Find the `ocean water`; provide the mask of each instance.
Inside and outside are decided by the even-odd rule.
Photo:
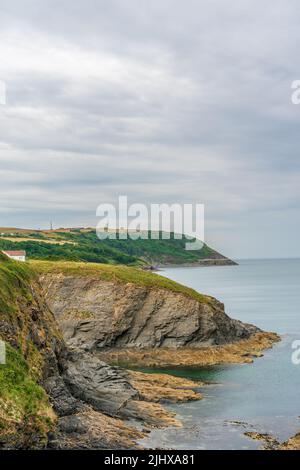
[[[171,268],[164,270],[161,274],[204,293],[212,295],[224,302],[226,311],[231,317],[254,324],[268,331],[275,331],[282,335],[282,341],[266,352],[262,358],[255,359],[254,364],[219,366],[199,369],[165,370],[165,372],[206,381],[210,384],[203,388],[204,400],[168,407],[177,413],[183,424],[181,429],[171,428],[153,431],[143,442],[143,446],[182,449],[257,449],[263,444],[245,436],[245,432],[251,431],[271,434],[282,442],[300,430],[300,366],[292,363],[292,342],[300,339],[300,260],[258,260],[240,261],[239,266],[180,268]]]

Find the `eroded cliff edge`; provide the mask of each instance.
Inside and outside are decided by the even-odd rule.
[[[146,374],[132,373],[108,365],[95,356],[68,348],[55,319],[47,304],[36,272],[27,265],[12,261],[0,254],[0,339],[6,343],[6,362],[0,366],[0,449],[31,449],[50,448],[73,449],[131,448],[136,446],[136,441],[144,436],[145,431],[151,426],[170,425],[179,425],[173,414],[165,411],[159,402],[160,395],[171,401],[198,399],[202,397],[195,389],[195,384],[187,380],[168,378],[166,387],[166,378],[154,378]],[[135,426],[130,424],[129,420],[140,421],[145,429],[140,430]]]
[[[61,263],[60,269],[39,262],[40,280],[43,286],[44,295],[59,324],[69,347],[79,350],[98,352],[108,362],[136,365],[201,365],[225,362],[250,362],[252,356],[257,355],[279,338],[276,334],[262,332],[255,326],[231,319],[224,311],[224,305],[215,299],[198,293],[155,274],[143,273],[144,279],[134,283],[131,268],[124,268],[121,276],[116,267],[108,273],[104,266],[83,266],[75,271],[67,264]],[[126,277],[128,269],[131,275]]]
[[[165,400],[176,402],[201,398],[197,383],[164,375],[151,375],[131,372],[107,364],[115,361],[114,354],[121,355],[146,365],[156,357],[156,363],[162,360],[179,362],[180,357],[185,358],[184,363],[204,361],[231,361],[250,361],[251,357],[278,339],[276,335],[261,332],[255,327],[230,319],[219,302],[159,276],[123,267],[91,265],[76,263],[34,263],[29,266],[8,260],[0,255],[0,338],[6,342],[8,350],[7,364],[0,366],[0,379],[2,386],[0,390],[0,448],[127,448],[136,446],[137,442],[151,426],[181,425],[173,415],[165,410],[159,402]],[[229,348],[230,354],[224,354],[225,348]],[[134,425],[138,420],[142,427]]]

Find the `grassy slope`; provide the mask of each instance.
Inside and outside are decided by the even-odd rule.
[[[66,262],[36,261],[30,261],[29,265],[35,268],[33,269],[41,274],[51,273],[56,274],[63,273],[67,275],[78,276],[85,276],[96,277],[103,280],[114,280],[127,283],[134,283],[139,285],[170,290],[174,292],[178,292],[202,302],[209,302],[209,297],[201,294],[190,288],[157,274],[135,268],[120,265],[116,266],[111,265],[86,263]]]
[[[55,261],[32,261],[25,263],[16,262],[9,259],[0,252],[0,339],[5,341],[7,352],[7,361],[5,365],[0,365],[0,447],[2,442],[12,442],[17,445],[26,446],[24,442],[24,436],[28,436],[28,446],[33,447],[32,436],[39,436],[39,443],[45,439],[54,419],[53,413],[46,394],[40,384],[48,343],[47,336],[58,338],[58,333],[45,311],[42,315],[36,300],[33,296],[32,286],[36,283],[39,274],[48,273],[63,273],[69,275],[97,277],[104,280],[114,280],[127,283],[133,283],[143,286],[166,289],[183,294],[200,302],[209,302],[210,298],[159,275],[136,268],[119,265],[100,264],[77,262]],[[46,344],[43,350],[38,349],[31,339],[31,331],[37,328]],[[38,312],[38,319],[33,317],[33,312]],[[22,443],[18,441],[18,436],[23,439]]]
[[[35,284],[38,275],[44,273],[63,273],[72,275],[98,277],[105,280],[113,280],[156,288],[161,288],[181,293],[200,302],[210,302],[209,297],[204,296],[191,289],[158,275],[138,269],[122,265],[117,266],[101,264],[66,262],[34,261],[23,263],[12,261],[0,252],[0,339],[5,341],[6,345],[7,359],[6,364],[0,365],[0,448],[3,443],[9,443],[10,447],[39,448],[47,441],[47,434],[53,425],[55,418],[44,389],[39,385],[41,378],[47,352],[48,342],[47,336],[57,335],[57,331],[46,313],[42,313],[36,300],[33,296],[31,287]],[[42,350],[37,348],[31,339],[31,331],[37,327],[46,346]],[[33,312],[38,312],[39,318],[33,318]]]
[[[42,356],[27,337],[26,330],[26,314],[19,303],[20,299],[26,304],[30,304],[32,299],[29,284],[34,275],[31,269],[26,265],[9,260],[0,253],[0,324],[9,326],[0,330],[0,338],[6,342],[6,364],[0,364],[0,441],[4,442],[9,439],[13,439],[15,445],[18,445],[18,439],[23,439],[22,446],[27,446],[23,436],[34,446],[30,440],[32,433],[38,435],[40,439],[46,439],[46,434],[50,428],[53,415],[46,393],[38,383],[41,375],[43,360]]]
[[[110,264],[141,265],[146,263],[155,264],[172,264],[195,263],[203,259],[209,259],[222,258],[222,256],[205,244],[201,250],[191,251],[185,250],[186,237],[181,240],[172,238],[169,240],[154,240],[148,239],[128,240],[99,240],[94,230],[87,230],[73,229],[70,231],[63,232],[55,231],[56,232],[21,231],[17,233],[15,229],[13,237],[6,233],[4,237],[0,239],[0,249],[25,249],[31,259],[63,260],[74,261],[83,261]],[[62,241],[73,242],[60,245],[58,244],[49,243],[49,240],[64,242]],[[16,232],[20,240],[16,242]]]

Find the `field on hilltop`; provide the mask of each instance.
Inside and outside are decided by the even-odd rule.
[[[160,234],[160,239],[138,239],[134,240],[130,238],[123,240],[118,238],[101,240],[97,237],[95,229],[87,228],[72,228],[40,231],[27,229],[5,228],[0,228],[0,250],[14,250],[19,249],[26,250],[29,259],[52,260],[81,261],[110,264],[141,265],[152,265],[156,266],[171,265],[197,264],[204,260],[220,260],[225,262],[229,260],[204,243],[201,250],[189,251],[185,249],[186,242],[190,240],[184,236],[180,239],[175,239],[172,233],[170,239],[162,239]]]

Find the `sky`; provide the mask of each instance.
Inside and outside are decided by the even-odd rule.
[[[300,257],[298,237],[300,225],[299,145],[300,107],[291,102],[291,83],[300,78],[299,50],[300,40],[300,3],[295,0],[244,0],[240,2],[233,0],[75,0],[0,0],[0,79],[6,84],[6,105],[0,105],[0,226],[48,228],[50,219],[55,226],[96,226],[96,208],[101,203],[116,203],[119,195],[127,195],[130,203],[205,203],[205,240],[224,254],[234,258],[285,257]]]

